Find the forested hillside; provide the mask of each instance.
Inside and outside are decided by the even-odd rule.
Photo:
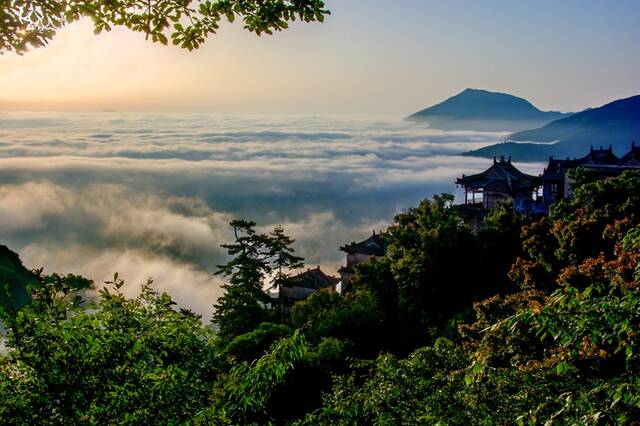
[[[121,292],[123,282],[117,275],[100,293],[99,305],[86,307],[73,294],[68,278],[38,278],[42,288],[34,290],[33,301],[16,313],[5,313],[10,351],[0,357],[0,418],[14,424],[294,424],[298,425],[539,424],[630,424],[640,418],[640,293],[640,172],[630,172],[601,181],[579,169],[573,176],[573,197],[552,206],[549,216],[535,220],[515,214],[510,203],[502,203],[487,216],[479,233],[473,233],[462,221],[450,195],[437,196],[396,216],[384,235],[388,245],[387,256],[358,266],[352,292],[342,295],[319,291],[293,307],[291,317],[282,316],[278,300],[267,298],[263,284],[276,288],[289,285],[301,261],[291,249],[292,240],[279,227],[270,233],[258,233],[253,222],[233,221],[237,241],[224,246],[232,259],[218,271],[228,279],[224,297],[216,304],[215,325],[208,325],[190,311],[176,310],[170,295],[156,293],[148,282],[138,298],[129,299]]]

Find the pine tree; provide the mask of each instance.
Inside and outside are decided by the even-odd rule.
[[[214,306],[215,310],[211,320],[219,327],[219,336],[224,340],[228,340],[236,336],[254,330],[260,323],[275,319],[274,308],[277,302],[265,292],[264,284],[270,278],[270,289],[278,289],[291,279],[288,270],[302,267],[302,258],[295,255],[291,244],[295,241],[285,234],[282,227],[277,227],[270,234],[256,233],[255,222],[243,220],[233,220],[230,225],[234,228],[235,243],[222,245],[232,258],[227,264],[219,265],[216,274],[229,277],[229,282],[221,287],[226,291]]]
[[[291,276],[287,271],[298,269],[303,267],[303,258],[295,255],[295,250],[291,247],[295,240],[285,234],[283,226],[277,226],[269,235],[269,255],[273,270],[273,275],[270,288],[277,290],[283,286],[291,285]]]
[[[281,287],[291,287],[295,283],[295,279],[288,271],[298,269],[303,267],[303,258],[295,255],[295,250],[291,247],[295,240],[285,234],[282,226],[277,226],[269,235],[269,253],[273,267],[273,270],[270,289],[278,291],[278,313],[282,322],[289,315],[284,313],[285,305],[285,301],[282,297]]]
[[[251,330],[262,322],[269,320],[271,316],[269,306],[272,301],[263,289],[263,277],[270,272],[267,255],[265,248],[267,237],[263,234],[257,234],[254,229],[255,222],[240,220],[233,220],[230,225],[234,228],[235,243],[222,245],[233,258],[227,264],[219,265],[216,274],[230,277],[228,283],[222,286],[225,292],[216,305],[212,320],[219,326],[219,334],[222,339],[228,339]]]

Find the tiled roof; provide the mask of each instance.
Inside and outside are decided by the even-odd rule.
[[[338,278],[327,275],[320,270],[319,266],[316,268],[310,269],[294,277],[295,283],[292,287],[300,287],[314,290],[331,287],[337,284],[340,278]]]
[[[630,151],[622,157],[620,158],[619,163],[621,165],[640,165],[640,147],[636,147],[635,142],[632,142]]]
[[[543,180],[564,180],[565,171],[571,168],[576,167],[580,164],[580,160],[575,159],[571,161],[569,158],[560,160],[550,157],[549,162],[547,166],[544,170],[542,176]]]
[[[582,167],[609,172],[615,172],[615,170],[634,169],[640,166],[640,147],[636,147],[634,142],[632,142],[630,151],[619,159],[613,152],[611,146],[606,149],[595,149],[591,148],[589,153],[580,159],[572,159],[561,160],[550,157],[549,162],[543,173],[543,180],[560,180],[564,178],[565,172],[569,169],[577,167]]]
[[[456,180],[456,183],[472,189],[480,189],[508,193],[512,193],[516,191],[532,190],[540,184],[539,177],[526,174],[518,170],[511,162],[510,157],[507,161],[502,157],[497,162],[495,158],[493,165],[482,173],[466,176],[464,175]]]
[[[365,240],[357,243],[353,242],[342,247],[339,249],[347,253],[354,253],[370,255],[377,256],[384,256],[386,252],[386,248],[384,240],[380,235],[373,232],[371,236]]]
[[[619,160],[612,150],[611,144],[608,149],[604,149],[601,147],[598,149],[593,149],[593,146],[591,146],[590,151],[586,156],[578,160],[581,165],[586,164],[609,165],[617,165]]]

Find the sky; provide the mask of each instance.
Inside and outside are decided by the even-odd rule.
[[[637,51],[640,40],[640,1],[567,0],[561,1],[463,0],[459,1],[411,0],[328,0],[327,5],[333,14],[322,24],[294,24],[291,29],[271,37],[248,34],[238,25],[226,25],[198,51],[188,52],[172,46],[153,45],[140,34],[131,34],[121,28],[95,37],[90,22],[82,21],[63,29],[46,48],[34,50],[21,57],[13,54],[0,55],[0,110],[69,111],[99,111],[106,108],[121,111],[205,112],[237,114],[287,113],[352,114],[390,113],[403,116],[445,99],[469,86],[511,93],[526,98],[542,109],[576,111],[640,93],[640,56]]]

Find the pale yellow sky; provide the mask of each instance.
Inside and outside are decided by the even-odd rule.
[[[623,0],[614,3],[568,0],[561,4],[548,0],[515,3],[505,0],[470,1],[374,0],[331,0],[326,2],[333,13],[324,24],[296,24],[289,30],[272,37],[258,37],[243,31],[240,25],[226,26],[198,51],[189,52],[144,41],[144,36],[119,29],[94,37],[90,23],[85,20],[63,29],[46,48],[34,50],[20,57],[10,53],[0,57],[0,109],[59,110],[123,110],[206,111],[224,113],[388,113],[407,114],[444,99],[468,87],[501,91],[524,97],[542,109],[578,110],[640,93],[640,60],[635,51],[640,34],[633,15],[640,9],[636,2]]]
[[[31,51],[24,56],[6,55],[0,59],[0,73],[2,80],[1,100],[10,108],[45,109],[98,109],[107,108],[140,109],[205,107],[210,103],[227,104],[240,101],[248,95],[248,89],[265,91],[265,87],[256,87],[256,79],[249,79],[237,60],[229,57],[233,54],[226,43],[219,43],[214,61],[206,57],[204,51],[187,52],[177,48],[152,44],[144,40],[144,36],[119,29],[93,37],[91,22],[83,21],[61,31],[48,47]],[[238,82],[247,78],[247,85],[240,86]]]
[[[0,108],[36,110],[159,110],[267,113],[272,112],[370,112],[369,88],[379,85],[363,66],[356,47],[346,51],[349,59],[343,61],[345,51],[336,53],[333,46],[317,37],[314,47],[297,38],[295,31],[306,30],[306,34],[321,29],[298,24],[292,30],[269,37],[257,37],[242,30],[238,25],[228,26],[199,50],[191,52],[172,46],[164,46],[147,42],[142,34],[134,34],[120,28],[94,37],[90,21],[84,20],[62,30],[46,48],[33,50],[22,56],[10,54],[0,58]],[[350,100],[344,97],[347,93],[353,94]]]

